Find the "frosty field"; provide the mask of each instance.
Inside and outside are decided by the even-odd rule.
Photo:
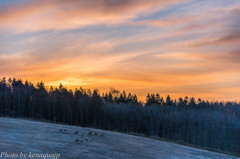
[[[19,158],[20,153],[25,154],[29,157],[29,153],[34,154],[60,154],[59,158],[68,159],[163,159],[175,159],[179,158],[188,159],[213,159],[211,158],[221,159],[230,158],[234,159],[238,158],[218,153],[171,143],[142,137],[129,135],[113,132],[87,128],[40,122],[20,119],[0,118],[0,158]],[[17,156],[3,156],[6,155],[19,155]]]

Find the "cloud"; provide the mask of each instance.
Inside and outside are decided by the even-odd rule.
[[[208,21],[208,23],[191,23],[187,25],[178,31],[188,34],[193,33],[200,33],[202,34],[197,37],[195,37],[191,39],[179,41],[179,42],[172,43],[172,46],[182,47],[213,47],[216,49],[221,46],[231,46],[234,48],[240,41],[240,29],[239,25],[236,21],[236,19],[240,19],[239,15],[235,14],[237,10],[236,9],[232,10],[232,8],[228,14],[232,16],[228,16],[224,17],[225,21],[218,19],[219,20]]]
[[[229,23],[233,24],[237,24],[240,19],[240,9],[239,7],[235,7],[229,6],[231,7],[221,8],[210,8],[205,10],[201,10],[201,12],[188,13],[182,14],[174,14],[166,17],[162,17],[157,19],[151,20],[141,20],[132,22],[133,25],[155,26],[168,29],[174,28],[178,28],[182,31],[188,32],[191,31],[195,31],[208,30],[212,28],[218,29],[222,29],[222,27],[233,27],[233,26],[229,26]],[[221,19],[225,19],[224,21]]]
[[[177,97],[192,94],[207,97],[216,97],[223,99],[228,96],[232,98],[235,93],[230,93],[233,87],[239,88],[240,68],[239,35],[239,7],[233,3],[222,7],[223,2],[207,1],[192,1],[180,4],[181,0],[72,0],[26,0],[21,2],[16,1],[10,5],[0,5],[0,12],[0,76],[13,76],[29,80],[34,82],[43,81],[48,85],[57,85],[61,83],[73,88],[83,85],[88,88],[100,88],[100,90],[107,90],[112,87],[129,91],[144,97],[148,91],[172,94]],[[22,34],[11,34],[16,32]]]
[[[0,23],[2,27],[7,28],[17,29],[19,32],[24,31],[36,31],[50,29],[69,29],[81,27],[88,25],[103,24],[108,25],[121,23],[135,17],[140,13],[150,13],[169,4],[181,1],[179,0],[147,0],[149,1],[141,0],[116,0],[112,1],[106,0],[87,0],[89,1],[81,0],[38,0],[33,2],[21,3],[10,6],[6,6],[6,8],[0,8]]]
[[[219,37],[206,37],[198,39],[190,40],[186,41],[178,42],[173,45],[177,46],[181,46],[194,47],[197,47],[211,46],[215,47],[221,45],[227,45],[236,44],[240,42],[240,35],[236,34],[231,34],[227,35]],[[214,36],[218,36],[220,35],[216,35]]]
[[[133,22],[135,24],[140,25],[153,26],[166,27],[170,27],[176,25],[187,23],[191,21],[197,17],[198,16],[193,15],[189,15],[187,16],[177,17],[173,17],[164,19],[154,20],[144,20]]]
[[[231,28],[229,32],[228,30],[223,33],[226,34],[218,37],[209,38],[193,41],[191,45],[194,46],[198,47],[203,46],[213,45],[214,46],[219,45],[223,45],[236,44],[240,42],[240,29]]]
[[[228,66],[229,64],[230,68],[227,68],[232,71],[234,68],[238,68],[240,64],[240,48],[238,49],[237,49],[233,51],[221,53],[214,53],[202,54],[200,55],[203,59],[211,61],[215,63],[217,62],[223,66],[224,67],[226,67],[227,64]],[[238,70],[238,69],[234,69],[236,70]],[[209,60],[210,59],[212,60]],[[234,67],[235,66],[237,67]]]

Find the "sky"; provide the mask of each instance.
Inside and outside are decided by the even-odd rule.
[[[192,96],[212,101],[240,101],[240,0],[234,0],[127,0],[6,0],[0,0],[0,77],[15,77],[30,81],[35,84],[40,81],[44,82],[46,86],[57,86],[61,83],[71,89],[82,87],[91,89],[98,88],[102,93],[113,88],[137,94],[140,100],[144,101],[147,93],[159,93],[164,97],[169,94],[174,98]]]

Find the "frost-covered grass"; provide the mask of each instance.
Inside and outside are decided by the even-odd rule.
[[[160,158],[167,159],[167,158],[174,159],[180,158],[187,159],[213,159],[211,158],[221,159],[230,158],[235,159],[238,157],[234,157],[223,154],[176,144],[153,139],[107,131],[80,127],[55,124],[33,121],[20,119],[4,118],[0,118],[0,152],[6,152],[9,154],[13,153],[18,154],[22,153],[27,154],[31,153],[42,154],[60,154],[60,158],[67,159],[162,159]],[[5,158],[2,154],[0,158]]]

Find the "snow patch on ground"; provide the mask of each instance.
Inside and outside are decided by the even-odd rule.
[[[230,156],[223,154],[204,150],[185,146],[153,139],[130,135],[113,132],[94,129],[63,125],[40,122],[20,119],[4,118],[0,118],[0,152],[17,153],[35,153],[50,154],[59,153],[62,159],[177,159],[181,158],[186,159],[237,159],[237,157]]]

